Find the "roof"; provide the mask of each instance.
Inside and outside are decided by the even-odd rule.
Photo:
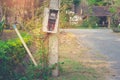
[[[110,7],[104,6],[93,6],[92,9],[92,13],[91,11],[90,16],[111,16],[112,13],[110,13],[109,8]]]
[[[50,8],[49,6],[50,9],[59,10],[60,4],[60,0],[51,0],[50,3]]]

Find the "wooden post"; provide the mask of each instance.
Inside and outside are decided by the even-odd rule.
[[[111,19],[109,15],[108,17],[108,27],[110,30],[111,23]]]
[[[53,77],[57,77],[59,75],[58,66],[58,34],[57,33],[55,34],[50,34],[49,39],[49,64],[50,66],[54,66],[54,69],[52,71],[52,75]]]

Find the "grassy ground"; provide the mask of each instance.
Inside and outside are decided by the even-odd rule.
[[[84,41],[79,41],[78,43],[76,36],[70,33],[61,32],[59,38],[60,36],[60,49],[59,47],[60,53],[59,52],[60,59],[60,63],[62,63],[61,66],[62,68],[60,69],[61,73],[60,71],[60,76],[56,78],[50,78],[50,80],[105,80],[107,75],[108,75],[109,71],[108,66],[109,68],[109,64],[104,60],[96,60],[99,58],[106,58],[105,56],[97,54],[97,53],[93,55],[90,52],[90,48],[88,48],[85,44],[84,46]]]

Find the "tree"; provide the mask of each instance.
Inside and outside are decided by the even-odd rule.
[[[79,7],[81,0],[73,0],[74,8],[74,12],[77,13],[78,13],[79,9]]]
[[[81,0],[73,0],[74,5],[79,5]]]

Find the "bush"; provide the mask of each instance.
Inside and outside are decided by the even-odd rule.
[[[50,68],[48,65],[48,53],[45,47],[44,48],[44,44],[42,40],[41,43],[40,41],[41,47],[37,53],[36,53],[38,57],[38,54],[40,58],[38,62],[39,62],[38,66],[34,66],[31,61],[30,63],[26,63],[24,60],[27,54],[26,55],[26,51],[23,46],[21,42],[17,37],[16,39],[12,39],[5,41],[0,41],[0,70],[1,68],[0,73],[0,80],[48,80],[48,79],[51,75],[51,70],[53,69],[52,65]],[[23,33],[22,35],[26,43],[30,45],[30,41],[31,37],[29,36],[24,36],[27,34]],[[24,72],[20,73],[19,74],[16,70],[18,66],[18,70],[19,69],[18,65],[22,65],[24,69]]]
[[[18,79],[18,75],[15,70],[17,65],[20,63],[22,63],[24,56],[25,58],[26,52],[21,42],[17,37],[16,39],[12,39],[5,41],[0,41],[0,70],[1,68],[0,73],[0,80],[18,80],[17,77]],[[23,36],[26,43],[29,43],[30,37],[31,36]]]
[[[112,22],[111,27],[114,33],[115,32],[120,32],[120,16],[119,18],[120,15],[118,14],[114,14],[112,17]]]
[[[77,27],[82,28],[90,28],[90,29],[92,28],[96,29],[94,28],[98,28],[97,22],[98,24],[98,18],[94,17],[90,17],[88,20],[84,20],[82,24],[79,26]]]
[[[25,75],[20,78],[19,80],[48,80],[49,76],[50,78],[51,73],[51,69],[48,67],[44,67],[41,65],[36,66],[32,65],[29,65],[29,66],[26,71]]]

